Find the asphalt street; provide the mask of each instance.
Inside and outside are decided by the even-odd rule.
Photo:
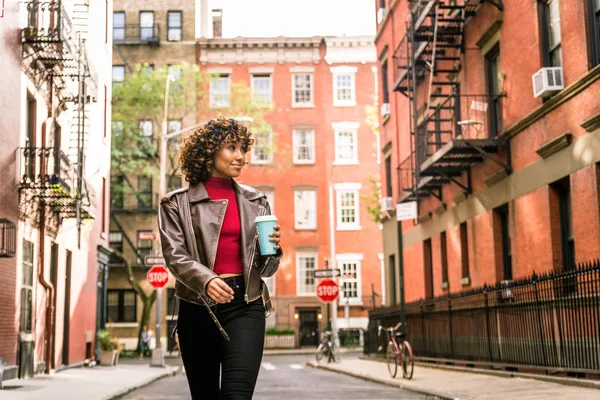
[[[397,399],[425,399],[429,397],[396,388],[370,382],[340,374],[307,367],[305,363],[314,359],[312,355],[272,355],[264,356],[253,400],[307,400],[324,399],[331,400],[342,399],[346,400]],[[185,374],[179,374],[172,377],[164,378],[125,396],[121,400],[190,400]]]

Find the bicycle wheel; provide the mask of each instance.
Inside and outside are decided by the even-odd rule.
[[[315,355],[317,363],[319,363],[322,361],[325,354],[325,352],[323,344],[320,344],[317,349],[316,355]]]
[[[398,361],[398,356],[396,352],[395,348],[391,340],[388,344],[386,352],[386,358],[388,370],[389,373],[392,378],[395,378],[397,373]]]
[[[411,379],[413,375],[414,367],[414,357],[412,349],[408,341],[404,341],[402,346],[401,357],[403,376],[406,379]]]
[[[337,351],[333,351],[332,350],[330,359],[335,363],[340,363],[341,360],[340,357],[339,353]]]

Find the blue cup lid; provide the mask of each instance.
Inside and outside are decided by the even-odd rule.
[[[261,222],[272,221],[277,221],[277,217],[274,215],[266,215],[264,216],[259,216],[255,218],[255,223]]]

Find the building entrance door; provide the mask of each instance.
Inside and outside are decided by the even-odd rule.
[[[317,346],[319,342],[318,322],[317,315],[317,311],[314,310],[310,311],[299,311],[299,316],[300,326],[299,330],[300,336],[300,346]]]

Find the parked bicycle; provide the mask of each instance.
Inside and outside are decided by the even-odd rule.
[[[412,349],[409,342],[406,340],[405,336],[398,331],[402,324],[400,321],[396,326],[387,328],[380,325],[378,328],[378,336],[380,338],[382,330],[386,332],[387,347],[386,350],[386,360],[389,373],[392,378],[395,378],[399,363],[402,367],[402,374],[405,379],[412,379],[414,368],[414,357]],[[380,352],[383,348],[382,344],[379,348]]]
[[[333,362],[338,363],[341,361],[339,355],[336,350],[332,332],[329,331],[324,332],[322,341],[319,345],[317,349],[316,356],[316,360],[319,364],[323,359],[327,359],[328,364],[329,363]]]

